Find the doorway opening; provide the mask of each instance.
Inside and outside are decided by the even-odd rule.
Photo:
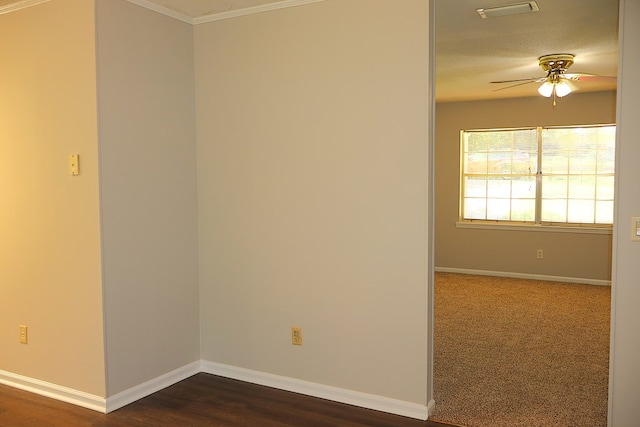
[[[574,93],[558,101],[556,108],[536,91],[539,85],[528,81],[504,90],[489,82],[538,76],[538,57],[560,50],[557,40],[548,40],[535,46],[517,40],[525,34],[531,38],[535,31],[545,31],[540,22],[553,26],[558,7],[569,8],[574,6],[538,2],[539,12],[483,21],[475,12],[475,4],[463,6],[442,0],[433,0],[435,9],[436,103],[435,109],[434,214],[435,235],[433,245],[436,295],[443,279],[461,281],[477,276],[472,285],[461,286],[465,290],[485,285],[471,295],[473,304],[485,300],[485,306],[492,302],[487,289],[494,291],[507,282],[512,284],[517,280],[530,281],[539,286],[515,300],[519,303],[541,289],[547,289],[536,301],[525,306],[544,310],[541,298],[553,293],[544,281],[552,282],[564,289],[589,289],[606,295],[611,278],[612,238],[611,229],[592,227],[527,231],[498,224],[487,224],[482,228],[460,222],[461,156],[460,131],[467,129],[508,128],[532,126],[562,126],[615,124],[616,86],[596,89],[582,86]],[[563,46],[581,46],[582,51],[573,51],[576,60],[572,67],[577,71],[615,77],[617,61],[618,0],[593,1],[593,8],[601,8],[606,25],[598,28],[596,38],[572,24],[556,32],[563,40]],[[467,405],[476,404],[480,411],[493,404],[508,407],[505,402],[517,402],[513,392],[502,402],[489,402],[485,384],[449,375],[469,389],[476,389],[475,398],[467,399]],[[433,418],[439,421],[438,412],[446,403],[438,381],[439,363],[455,364],[449,359],[443,361],[438,355],[439,337],[435,329],[434,389],[436,411]],[[570,321],[566,327],[551,317],[567,315],[560,307],[542,317],[545,324],[570,336],[568,328],[584,329],[589,317]],[[599,349],[608,357],[610,312],[605,312],[598,325],[608,335],[584,346],[589,351]],[[465,337],[460,352],[468,353],[488,342],[478,332],[473,338]],[[546,339],[541,330],[541,319],[527,322],[526,335],[533,341]],[[519,342],[507,330],[494,346],[505,346]],[[591,297],[583,296],[571,307],[596,309]],[[503,385],[512,382],[516,369],[512,367],[509,372],[495,373]],[[546,395],[555,397],[553,378],[546,378],[539,383],[546,386]],[[550,361],[553,356],[552,345],[544,357],[537,357],[541,362]],[[605,377],[603,409],[606,424],[606,401],[608,381]],[[582,13],[563,10],[578,20],[589,18]],[[460,318],[452,322],[459,329],[468,330]],[[610,306],[607,295],[598,305],[598,309]],[[478,374],[488,366],[479,362],[474,365]],[[583,387],[594,387],[588,374]],[[505,311],[507,303],[496,306],[494,311]],[[441,322],[436,304],[436,326]],[[499,313],[482,315],[481,321]],[[600,59],[597,65],[590,65],[596,56]],[[573,359],[587,357],[584,351]],[[480,331],[491,331],[491,323]],[[487,95],[474,94],[477,88]],[[523,340],[520,349],[530,344]],[[594,40],[606,40],[601,46]]]

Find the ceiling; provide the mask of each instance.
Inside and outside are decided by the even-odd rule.
[[[482,19],[475,9],[506,5],[521,2],[526,0],[435,0],[436,60],[436,97],[439,102],[531,96],[539,96],[537,90],[538,84],[532,83],[506,89],[497,90],[509,84],[491,84],[490,81],[542,77],[546,74],[538,65],[538,58],[543,55],[557,53],[570,53],[575,55],[575,61],[569,72],[617,76],[617,50],[618,0],[537,0],[538,12]],[[303,4],[311,1],[301,0],[129,0],[134,1],[148,1],[177,12],[196,20],[250,8],[257,10],[266,5],[279,4]],[[615,83],[574,82],[574,86],[581,92],[609,90],[615,89]]]
[[[538,96],[537,89],[538,84],[532,83],[500,90],[509,84],[491,84],[490,81],[542,77],[546,74],[538,65],[538,56],[556,53],[572,53],[576,59],[568,72],[597,74],[607,76],[617,76],[617,50],[618,0],[537,0],[538,12],[482,19],[475,9],[507,5],[528,0],[431,0],[435,2],[436,88],[436,99],[441,102],[531,96]],[[195,24],[288,6],[302,5],[323,0],[127,0],[135,3]],[[573,82],[580,92],[610,90],[615,89],[615,84]],[[0,0],[0,8],[10,8],[12,4],[28,2],[36,3],[43,0]],[[345,0],[325,0],[339,2]]]
[[[617,76],[618,18],[618,0],[536,0],[540,11],[530,13],[482,19],[475,9],[499,6],[522,2],[522,0],[467,0],[463,1],[435,0],[436,38],[436,96],[439,101],[450,101],[529,96],[539,96],[536,89],[540,84],[533,83],[502,90],[494,90],[510,85],[488,83],[494,81],[546,76],[538,64],[538,58],[543,55],[558,53],[575,54],[575,61],[568,71],[575,73],[589,73],[607,76]],[[580,92],[608,90],[615,89],[615,84],[598,84],[577,81],[575,85]]]

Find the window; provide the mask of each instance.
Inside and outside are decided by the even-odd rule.
[[[461,221],[496,221],[554,225],[604,226],[613,224],[615,138],[615,124],[577,127],[531,128],[461,131]]]

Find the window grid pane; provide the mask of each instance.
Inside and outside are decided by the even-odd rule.
[[[581,127],[542,129],[542,179],[541,222],[559,222],[561,206],[557,203],[549,203],[549,201],[564,198],[566,202],[566,218],[560,222],[583,224],[612,224],[613,212],[613,203],[601,203],[596,210],[596,201],[613,202],[615,143],[615,126],[596,126],[592,127]],[[610,212],[604,211],[611,208]]]
[[[613,224],[613,206],[615,158],[615,125],[581,127],[462,131],[462,219],[579,224]],[[536,219],[536,205],[540,206],[540,218]],[[538,157],[540,157],[540,171],[538,171]],[[540,174],[536,181],[536,173]]]
[[[463,201],[463,218],[505,221],[524,220],[531,221],[535,214],[535,174],[537,166],[537,137],[535,129],[519,129],[513,130],[463,132]],[[534,202],[522,203],[529,198]],[[479,201],[484,197],[484,202]],[[521,211],[528,208],[527,212]]]

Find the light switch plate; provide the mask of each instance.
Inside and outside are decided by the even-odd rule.
[[[631,220],[631,240],[634,241],[639,241],[640,243],[640,217],[632,217]]]
[[[73,154],[69,155],[69,174],[73,176],[78,175],[79,175],[79,155],[77,154]]]
[[[23,344],[27,344],[28,343],[27,326],[23,325],[19,325],[19,342]]]

